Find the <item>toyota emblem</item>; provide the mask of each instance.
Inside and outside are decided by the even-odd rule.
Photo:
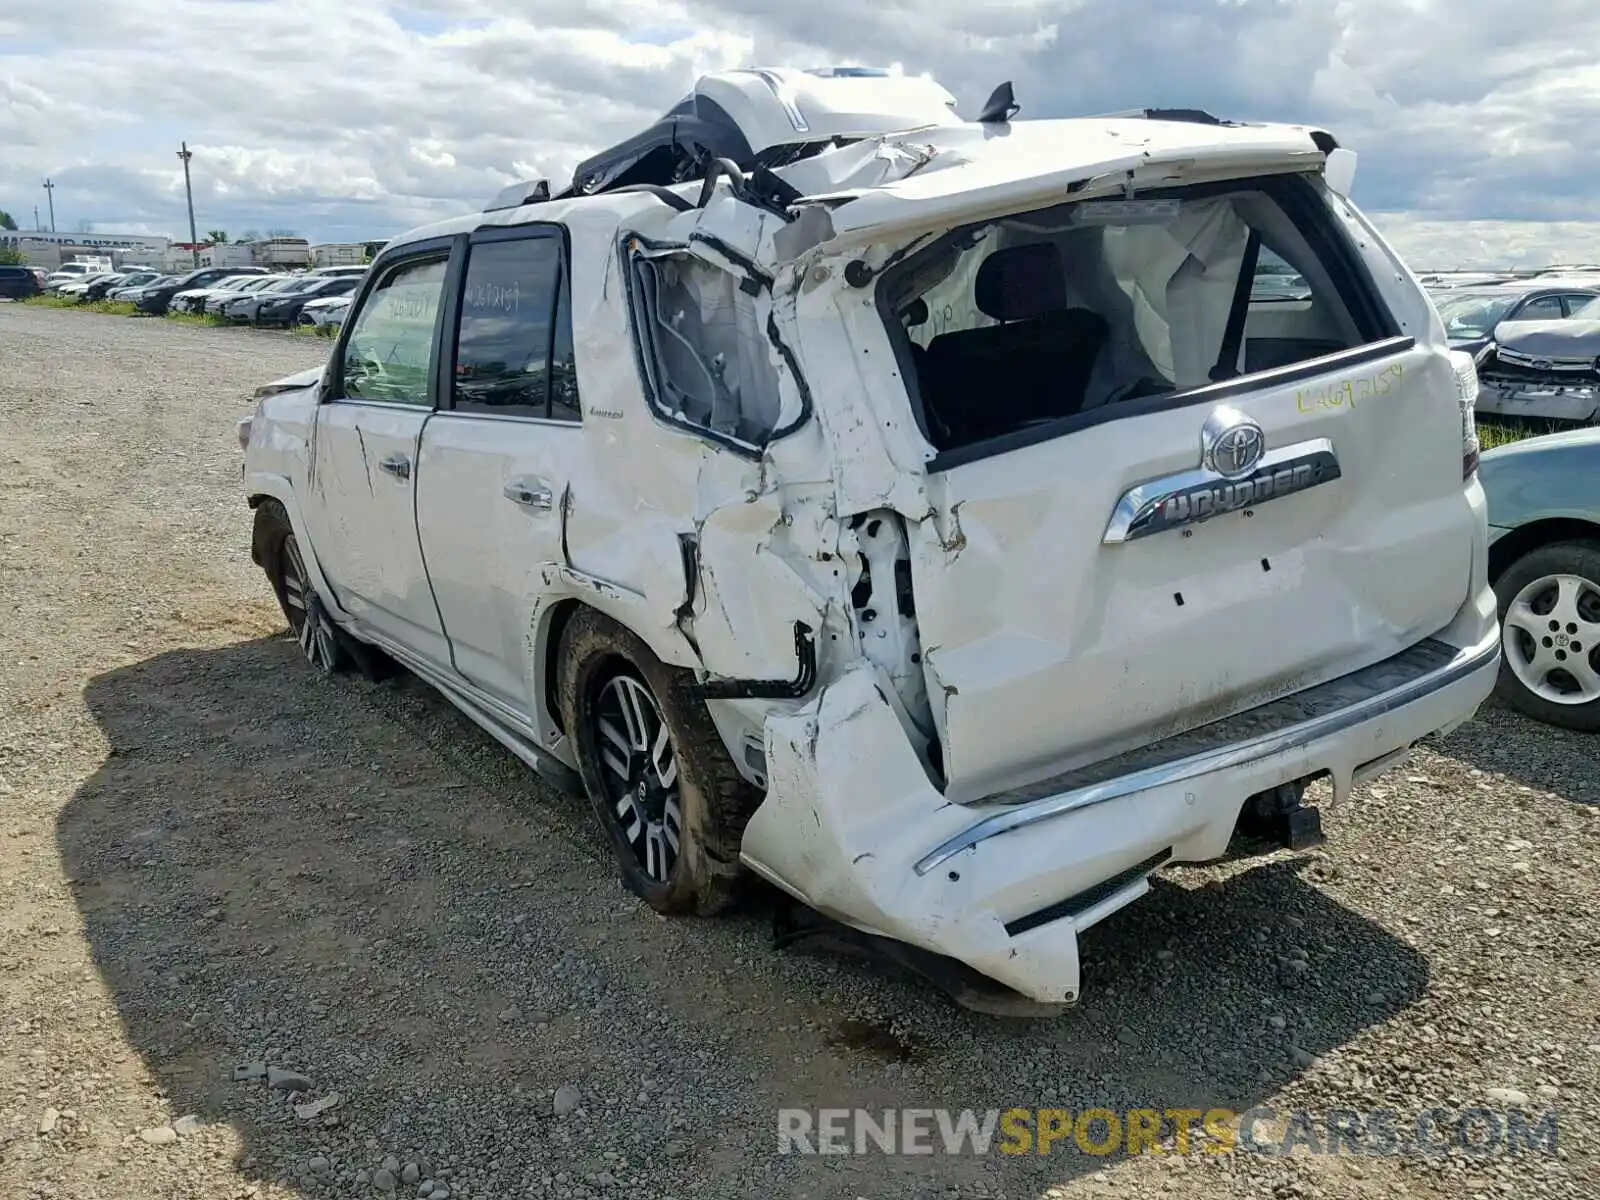
[[[1263,457],[1266,447],[1264,432],[1258,423],[1234,408],[1223,406],[1213,411],[1202,429],[1202,466],[1215,473],[1227,477],[1245,476],[1257,468]]]

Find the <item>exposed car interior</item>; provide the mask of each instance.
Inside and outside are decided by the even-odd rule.
[[[1269,193],[1254,190],[1137,202],[1082,202],[1003,219],[945,237],[885,280],[885,299],[914,372],[925,432],[937,451],[968,446],[1034,425],[1072,417],[1103,406],[1192,390],[1218,381],[1313,359],[1376,340],[1382,331],[1360,327],[1335,282],[1338,267],[1321,262],[1308,239]],[[1303,291],[1287,295],[1258,292],[1258,269],[1279,270],[1285,262],[1303,277]]]

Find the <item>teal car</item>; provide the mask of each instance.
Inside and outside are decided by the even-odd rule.
[[[1600,426],[1530,438],[1483,453],[1479,470],[1488,499],[1490,547],[1489,576],[1497,594],[1504,653],[1497,691],[1509,705],[1541,721],[1574,730],[1600,733]]]

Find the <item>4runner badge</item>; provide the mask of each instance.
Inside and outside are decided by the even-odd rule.
[[[1202,522],[1216,516],[1251,508],[1341,478],[1341,471],[1332,442],[1322,437],[1268,451],[1262,427],[1238,411],[1225,406],[1214,410],[1202,429],[1200,467],[1143,482],[1125,493],[1117,504],[1103,538],[1104,543],[1121,543]]]

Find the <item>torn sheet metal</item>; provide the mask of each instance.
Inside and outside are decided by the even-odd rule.
[[[1045,930],[1019,944],[1007,935],[1002,915],[962,885],[960,870],[919,877],[911,868],[921,850],[965,825],[971,814],[944,802],[910,748],[873,665],[858,660],[804,709],[767,720],[766,734],[767,797],[748,825],[742,849],[745,863],[821,912],[856,928],[895,938],[963,961],[1033,999],[1054,1003],[1075,1001],[1079,986],[1076,935],[1072,928]]]

